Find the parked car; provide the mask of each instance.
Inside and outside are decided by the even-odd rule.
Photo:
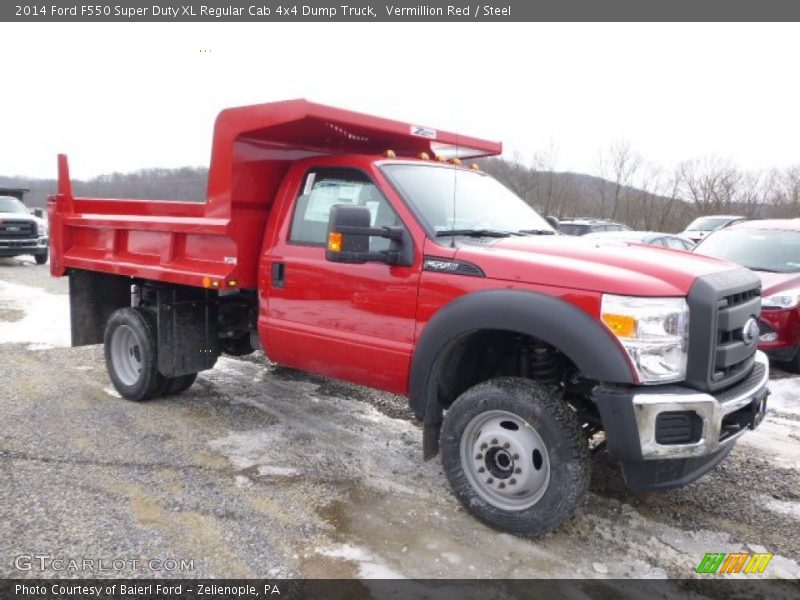
[[[11,257],[23,255],[33,255],[37,264],[45,264],[48,259],[49,249],[48,226],[46,220],[30,213],[27,207],[16,197],[9,195],[0,195],[0,257]]]
[[[690,223],[682,233],[696,244],[713,231],[726,227],[734,223],[744,221],[746,217],[730,215],[710,215],[708,216],[699,217]]]
[[[595,239],[599,241],[610,240],[658,246],[680,250],[690,250],[694,248],[695,244],[690,239],[677,235],[657,232],[643,231],[611,231],[592,233],[585,236],[588,239]]]
[[[780,220],[762,220],[742,222],[712,233],[696,247],[695,252],[736,262],[753,270],[762,280],[762,309],[759,325],[760,348],[775,360],[786,362],[792,370],[800,372],[800,219],[784,219]]]
[[[616,222],[602,219],[574,218],[559,221],[558,231],[565,235],[580,236],[592,233],[600,232],[623,231],[630,231],[631,228],[623,224]]]
[[[741,340],[722,347],[719,341],[740,331],[760,309],[759,277],[740,266],[710,258],[649,247],[604,246],[560,236],[528,204],[491,177],[454,159],[499,155],[499,143],[296,100],[224,110],[215,121],[207,203],[82,198],[73,195],[66,156],[59,157],[58,193],[47,202],[54,238],[51,274],[69,277],[73,345],[104,344],[108,375],[122,398],[138,402],[181,392],[192,386],[199,372],[213,367],[220,353],[247,354],[260,348],[274,363],[405,395],[422,425],[422,455],[429,460],[441,453],[443,475],[466,510],[493,527],[528,536],[540,535],[564,522],[583,501],[590,481],[590,444],[603,434],[610,457],[620,462],[627,485],[657,491],[689,484],[723,461],[739,437],[764,419],[770,365],[765,355]]]

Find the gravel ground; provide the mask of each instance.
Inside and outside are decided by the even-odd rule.
[[[411,417],[404,399],[270,365],[259,355],[241,359],[223,358],[185,394],[138,405],[119,399],[106,376],[101,347],[68,348],[66,280],[51,280],[46,269],[23,259],[0,259],[0,491],[0,576],[77,576],[54,568],[19,571],[13,566],[18,555],[45,554],[51,557],[138,560],[138,568],[100,574],[137,577],[371,577],[458,578],[484,577],[693,578],[682,589],[689,596],[708,593],[708,578],[693,575],[705,552],[764,551],[776,553],[764,576],[796,581],[800,573],[800,378],[776,372],[769,415],[758,431],[746,435],[723,464],[692,486],[664,493],[638,494],[626,489],[617,468],[600,452],[594,455],[590,494],[573,520],[543,539],[531,541],[492,531],[472,519],[450,495],[438,461],[422,462],[420,428]],[[192,571],[141,568],[152,558],[194,560]]]

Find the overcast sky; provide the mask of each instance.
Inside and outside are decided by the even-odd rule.
[[[800,164],[800,79],[797,74],[800,45],[799,25],[495,24],[4,24],[0,25],[0,62],[4,88],[0,97],[0,175],[55,176],[55,153],[68,152],[74,177],[87,178],[104,172],[208,164],[213,117],[223,107],[303,97],[319,102],[505,142],[505,156],[528,159],[535,151],[556,147],[559,170],[596,172],[600,149],[625,140],[649,160],[666,168],[684,159],[718,156],[752,170]]]

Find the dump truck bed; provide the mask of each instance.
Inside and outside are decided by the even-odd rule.
[[[257,287],[257,265],[269,212],[289,165],[295,160],[317,155],[342,154],[380,155],[389,148],[399,157],[417,156],[422,152],[446,158],[470,158],[500,154],[500,144],[425,127],[328,107],[301,100],[226,109],[219,114],[215,126],[206,202],[85,198],[73,196],[66,156],[60,154],[58,193],[47,202],[51,228],[51,273],[62,277],[70,268],[90,270],[178,284],[221,289]]]

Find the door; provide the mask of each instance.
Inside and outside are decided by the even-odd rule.
[[[329,213],[332,206],[341,203],[368,206],[372,216],[372,226],[403,225],[396,209],[365,172],[357,169],[324,167],[310,169],[304,175],[293,203],[288,231],[272,250],[276,260],[271,266],[266,335],[270,359],[281,364],[398,393],[405,393],[414,337],[416,304],[421,262],[418,252],[412,267],[395,266],[374,262],[363,264],[344,264],[325,261],[325,249]],[[389,240],[374,236],[370,242],[370,252],[388,249]]]

